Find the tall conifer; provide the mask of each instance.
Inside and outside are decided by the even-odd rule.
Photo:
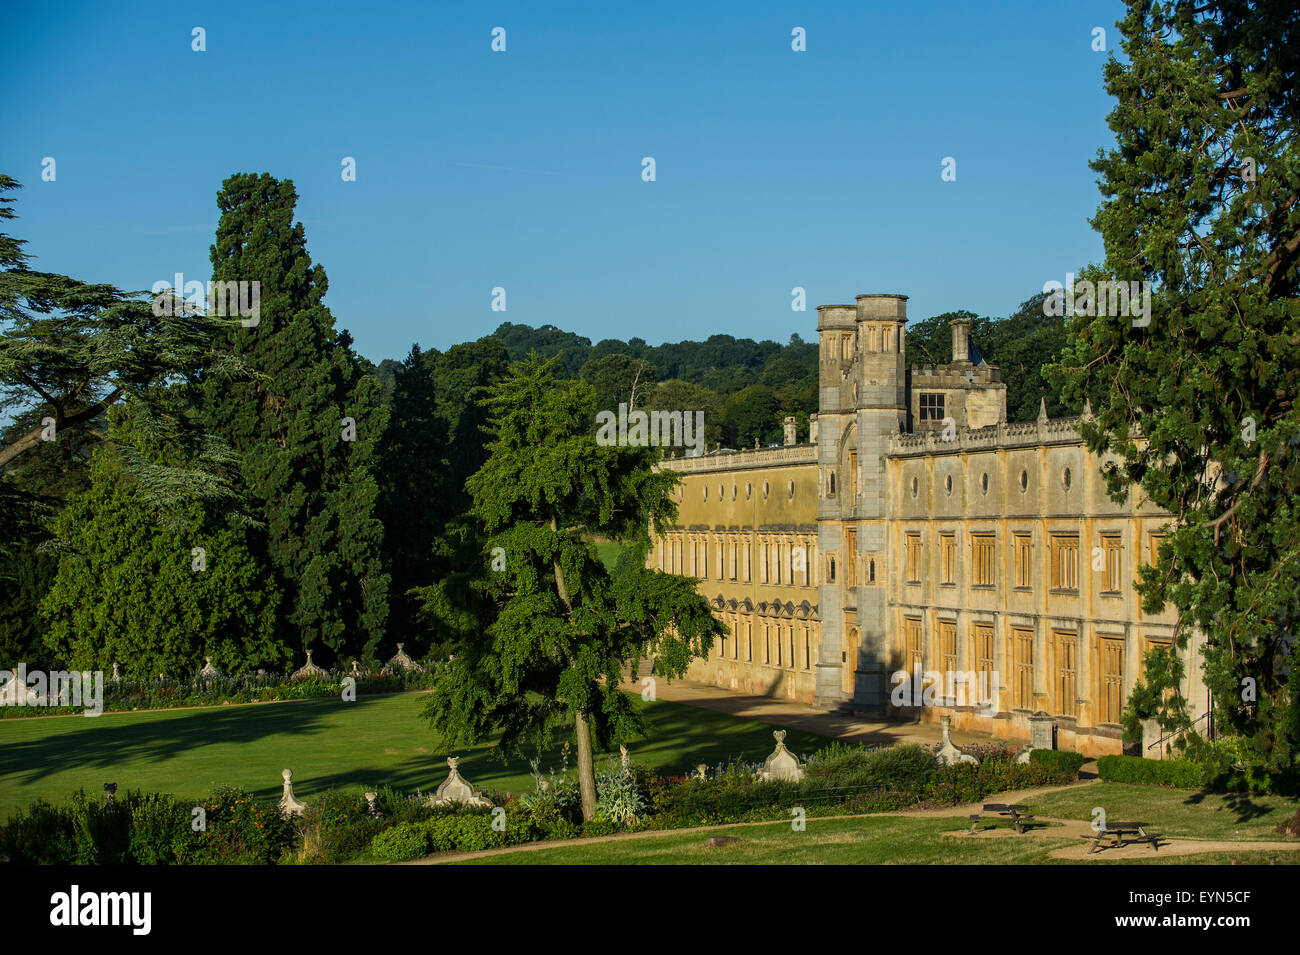
[[[336,660],[345,655],[372,656],[386,624],[389,580],[379,555],[383,529],[375,515],[378,486],[373,472],[374,451],[385,421],[376,382],[363,372],[346,331],[339,333],[323,300],[328,286],[323,268],[310,262],[303,225],[293,221],[297,197],[292,182],[265,175],[238,174],[226,180],[218,197],[221,217],[211,255],[214,281],[260,282],[259,322],[231,330],[226,346],[260,376],[251,381],[206,383],[204,406],[209,426],[241,453],[244,483],[265,524],[265,554],[285,594],[287,635],[296,648],[322,647]]]

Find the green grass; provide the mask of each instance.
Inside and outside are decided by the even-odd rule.
[[[597,555],[607,569],[612,571],[617,562],[621,547],[618,543],[603,541],[594,544]]]
[[[279,794],[281,769],[292,768],[296,795],[305,798],[329,788],[371,788],[388,784],[407,791],[434,789],[447,775],[446,756],[461,755],[460,772],[479,788],[508,792],[533,791],[526,757],[500,762],[493,742],[448,750],[420,716],[425,693],[364,697],[347,704],[338,699],[110,714],[94,717],[46,717],[0,721],[0,820],[39,797],[62,803],[78,786],[97,793],[108,780],[123,789],[168,792],[187,798],[203,796],[215,785],[239,785],[259,795]],[[648,766],[685,774],[701,761],[711,765],[737,757],[759,761],[773,750],[772,726],[668,701],[642,703],[651,725],[650,738],[630,745],[635,760]],[[791,730],[786,743],[794,752],[808,754],[828,743],[826,738]],[[542,757],[541,769],[559,768],[558,747]]]
[[[1108,820],[1146,822],[1161,829],[1166,836],[1229,840],[1275,840],[1280,838],[1270,830],[1293,817],[1300,808],[1300,801],[1278,796],[1256,796],[1206,793],[1199,791],[1107,782],[1101,782],[1089,786],[1046,794],[1027,801],[1036,814],[1058,818],[1092,821],[1094,807],[1104,808]]]
[[[804,832],[795,832],[787,822],[618,839],[532,851],[504,853],[456,864],[521,865],[589,864],[594,865],[699,864],[836,864],[873,865],[888,864],[1045,865],[1080,864],[1076,861],[1049,858],[1050,851],[1079,845],[1078,837],[1011,836],[989,839],[960,839],[942,834],[966,830],[963,818],[922,819],[894,816],[876,816],[853,819],[821,820],[809,817]],[[1271,864],[1300,864],[1300,852],[1239,851],[1163,858],[1156,853],[1136,860],[1097,860],[1088,864]],[[718,848],[707,847],[706,840],[713,834],[739,837],[741,842]]]

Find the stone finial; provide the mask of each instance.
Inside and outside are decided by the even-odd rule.
[[[961,751],[950,741],[951,716],[945,715],[940,718],[942,741],[942,745],[936,757],[942,764],[949,765],[961,763],[978,764],[978,760],[974,757]]]
[[[1094,417],[1089,398],[1085,398],[1082,414],[1082,418],[1086,421],[1091,421]]]
[[[481,795],[469,782],[460,776],[458,769],[460,757],[449,757],[447,761],[449,768],[448,776],[439,786],[426,804],[432,807],[458,803],[472,806],[491,807],[492,803]]]
[[[1040,423],[1045,423],[1048,419],[1045,402],[1045,396],[1040,398],[1040,408],[1037,420]]]
[[[383,675],[391,675],[400,671],[421,673],[424,669],[404,653],[404,643],[398,642],[397,647],[397,652],[385,665],[382,671]]]
[[[804,770],[798,758],[787,750],[785,743],[787,732],[783,729],[772,732],[777,745],[772,754],[768,756],[759,775],[760,779],[767,781],[781,780],[796,782],[803,778]]]
[[[784,435],[784,444],[788,446],[797,444],[797,422],[795,416],[787,416],[783,419]]]
[[[295,798],[292,785],[292,771],[287,768],[282,771],[283,787],[282,797],[279,803],[280,812],[284,815],[301,815],[307,806]]]
[[[809,419],[809,442],[817,445],[819,436],[818,414],[810,414]]]
[[[315,678],[324,678],[329,675],[322,669],[314,664],[312,660],[312,649],[306,649],[306,662],[304,666],[292,674],[291,680],[303,680]]]

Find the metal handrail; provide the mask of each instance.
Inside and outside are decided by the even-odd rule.
[[[1186,727],[1181,728],[1148,745],[1146,749],[1150,750],[1179,735],[1193,729],[1196,725],[1210,716],[1209,710],[1193,721]]]

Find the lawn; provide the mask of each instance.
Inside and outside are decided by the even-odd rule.
[[[884,864],[1047,865],[1079,864],[1073,861],[1048,858],[1049,851],[1079,845],[1078,837],[1054,838],[1050,835],[985,839],[952,838],[942,833],[964,831],[964,818],[914,818],[898,816],[871,816],[851,819],[807,819],[805,831],[797,832],[786,822],[614,839],[542,850],[505,853],[455,864],[520,865],[772,864],[777,865],[829,864],[876,865]],[[1271,864],[1300,864],[1300,852],[1235,851],[1162,858],[1157,852],[1137,860],[1098,860],[1088,864]],[[712,835],[737,836],[740,842],[713,849],[705,841]]]
[[[448,750],[419,714],[425,699],[423,692],[361,698],[347,703],[335,698],[290,702],[64,717],[0,720],[0,820],[39,797],[62,802],[79,786],[98,793],[107,780],[123,789],[170,792],[187,798],[202,796],[214,785],[237,785],[263,796],[279,794],[281,769],[292,768],[296,795],[305,798],[328,788],[394,786],[405,791],[434,789],[447,775],[446,756],[461,755],[460,772],[478,787],[514,793],[533,790],[526,757],[501,762],[494,742]],[[651,724],[651,738],[629,746],[636,760],[648,766],[685,774],[702,761],[711,765],[737,756],[755,762],[770,754],[774,745],[769,725],[667,701],[642,703]],[[829,742],[826,738],[791,730],[786,744],[796,753],[808,754]],[[559,768],[559,751],[555,748],[542,757],[541,769]]]
[[[1160,827],[1167,836],[1227,840],[1275,840],[1279,837],[1270,830],[1292,818],[1300,808],[1300,801],[1278,796],[1257,796],[1209,793],[1191,790],[1101,782],[1086,787],[1054,792],[1026,801],[1036,814],[1064,819],[1092,820],[1094,807],[1102,807],[1110,821],[1141,821]]]

